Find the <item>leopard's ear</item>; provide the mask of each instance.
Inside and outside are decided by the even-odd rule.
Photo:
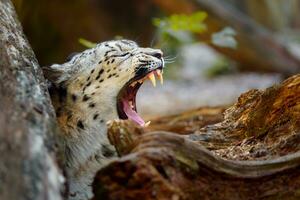
[[[77,72],[79,67],[80,67],[80,63],[78,59],[76,61],[78,62],[72,61],[73,58],[80,54],[81,53],[75,52],[67,56],[66,63],[60,64],[55,64],[48,66],[46,66],[42,67],[43,72],[46,79],[53,83],[57,84],[67,80],[76,72]]]
[[[59,84],[63,82],[68,82],[68,81],[73,79],[74,78],[83,71],[91,68],[98,64],[98,61],[101,60],[102,54],[101,55],[102,50],[101,50],[100,46],[92,49],[88,49],[80,53],[75,53],[70,56],[69,57],[66,63],[60,64],[54,64],[50,66],[48,66],[42,67],[44,74],[45,77],[51,82],[55,84]]]
[[[57,84],[61,83],[65,78],[65,71],[63,65],[55,64],[54,64],[50,66],[43,66],[42,68],[45,78],[51,82]]]
[[[42,67],[43,72],[46,79],[55,84],[59,84],[63,82],[66,82],[76,76],[76,74],[77,74],[83,70],[84,68],[81,62],[67,62],[63,64],[55,64],[48,66],[46,66]]]

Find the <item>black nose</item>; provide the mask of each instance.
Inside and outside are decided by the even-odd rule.
[[[160,59],[162,58],[162,53],[160,52],[156,52],[152,54],[152,56],[157,58]]]

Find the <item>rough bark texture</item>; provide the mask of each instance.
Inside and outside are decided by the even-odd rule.
[[[1,156],[0,161],[0,200],[26,199],[30,200],[37,199],[48,199],[57,200],[61,199],[60,188],[63,179],[58,169],[54,154],[54,138],[52,134],[56,131],[55,117],[47,91],[46,84],[33,52],[24,36],[13,7],[9,0],[0,0],[0,128],[0,152]]]
[[[182,119],[193,128],[193,123],[200,125],[199,120],[209,117],[211,119],[215,116],[221,122],[209,125],[204,123],[190,133],[179,130],[179,134],[172,132],[166,132],[170,127],[158,126],[160,119],[154,120],[154,129],[159,131],[148,133],[149,129],[142,129],[129,122],[119,121],[111,122],[109,130],[110,141],[117,147],[119,154],[125,156],[99,171],[94,182],[95,199],[170,199],[174,200],[183,199],[270,199],[300,199],[300,154],[299,150],[300,126],[300,74],[288,79],[281,84],[262,91],[253,90],[241,95],[236,104],[226,110],[223,119],[218,118],[223,109],[217,112],[216,108],[205,108],[204,111],[212,115],[195,112]],[[172,121],[171,117],[168,123],[171,127]]]

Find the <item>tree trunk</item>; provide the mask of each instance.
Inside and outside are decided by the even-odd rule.
[[[0,199],[3,200],[25,199],[29,200],[42,199],[57,200],[61,199],[60,188],[63,179],[58,168],[54,153],[54,139],[53,134],[56,130],[55,114],[50,102],[45,81],[34,54],[23,33],[12,4],[9,0],[0,0],[0,112],[0,152],[1,156],[0,161]]]
[[[216,110],[216,108],[202,110],[202,113],[195,112],[182,118],[176,116],[168,121],[159,119],[153,121],[154,127],[149,131],[160,130],[155,132],[148,132],[149,128],[145,129],[139,128],[130,122],[118,121],[112,122],[109,127],[109,136],[111,141],[116,147],[119,154],[125,156],[99,171],[95,179],[93,187],[96,199],[132,199],[162,199],[188,199],[192,200],[201,199],[300,199],[300,116],[300,74],[286,80],[280,85],[272,87],[264,91],[253,90],[241,95],[236,104],[226,110],[223,119],[218,118],[223,109]],[[190,127],[201,124],[197,129],[189,133],[175,127],[185,121]],[[169,130],[172,125],[181,133],[166,132],[163,130]],[[212,121],[206,118],[214,119],[222,121],[211,125]],[[170,126],[159,126],[161,120]],[[207,122],[208,126],[200,121]]]

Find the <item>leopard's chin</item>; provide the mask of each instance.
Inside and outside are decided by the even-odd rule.
[[[139,89],[145,80],[149,79],[155,88],[156,84],[156,82],[155,75],[160,80],[161,84],[163,83],[163,79],[162,72],[163,72],[162,67],[159,67],[151,71],[148,71],[144,69],[140,70],[136,73],[136,76],[127,82],[120,91],[117,97],[117,108],[118,114],[120,119],[128,119],[136,123],[141,126],[145,126],[149,125],[150,122],[145,123],[145,121],[139,116],[137,112],[136,101],[136,95]]]

